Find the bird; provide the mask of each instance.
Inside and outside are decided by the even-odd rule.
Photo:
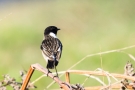
[[[48,70],[48,72],[47,77],[49,73],[50,73],[52,72],[48,69],[53,69],[55,68],[57,78],[58,76],[58,75],[56,67],[58,64],[61,57],[62,51],[62,46],[63,48],[61,41],[58,39],[57,34],[58,30],[61,30],[55,26],[48,26],[44,31],[44,38],[41,44],[40,48],[42,52],[42,54],[47,63],[46,67]]]

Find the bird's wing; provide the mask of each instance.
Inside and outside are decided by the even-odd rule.
[[[62,45],[59,39],[55,38],[54,38],[50,37],[52,38],[47,38],[44,40],[43,41],[41,47],[41,49],[45,56],[48,57],[49,60],[53,60],[56,59],[58,61],[60,59],[62,51]]]
[[[57,41],[55,50],[56,54],[56,59],[58,62],[61,57],[62,51],[62,47],[63,47],[61,42],[57,37],[56,39],[55,37],[56,43]]]

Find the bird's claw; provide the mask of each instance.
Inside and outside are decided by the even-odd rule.
[[[52,73],[52,72],[48,70],[47,76],[48,78],[48,74],[51,73]]]
[[[53,79],[57,77],[58,78],[59,78],[58,75],[57,76],[53,76]]]

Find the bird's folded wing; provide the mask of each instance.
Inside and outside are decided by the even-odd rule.
[[[55,38],[48,38],[44,40],[43,41],[41,46],[42,52],[50,59],[48,60],[52,60],[56,59],[58,61],[60,59],[62,51],[62,45],[59,39]]]

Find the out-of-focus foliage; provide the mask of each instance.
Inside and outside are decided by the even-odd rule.
[[[6,74],[8,75],[3,75],[3,78],[0,82],[0,90],[7,90],[8,88],[7,89],[8,86],[14,90],[20,90],[21,87],[23,82],[24,82],[26,75],[27,74],[23,72],[25,71],[20,71],[21,81],[20,82],[16,81],[16,79],[9,76],[11,75]],[[30,88],[34,88],[33,89],[37,87],[33,85],[29,82],[26,88],[26,90],[30,90]]]
[[[43,34],[44,30],[47,26],[54,25],[62,29],[58,32],[58,36],[63,44],[63,52],[62,57],[58,66],[58,71],[62,71],[66,70],[85,56],[91,54],[108,50],[116,49],[121,48],[135,44],[135,9],[134,11],[135,6],[135,2],[132,0],[109,0],[111,1],[105,0],[104,1],[98,0],[43,0],[39,1],[35,0],[30,1],[1,1],[0,4],[0,73],[1,77],[5,74],[9,74],[14,77],[19,77],[18,72],[23,69],[27,70],[31,64],[36,63],[46,66],[46,63],[41,54],[40,47],[41,42],[43,38]],[[123,67],[128,60],[133,60],[126,54],[121,52],[116,53],[105,54],[107,55],[96,56],[88,58],[80,64],[72,69],[90,70],[94,70],[99,67],[101,67],[101,56],[103,61],[103,69],[110,71],[110,72],[123,73]],[[43,90],[52,80],[47,78],[44,78],[36,83],[35,83],[39,90]],[[80,83],[84,81],[84,77],[72,75],[73,83],[79,82]],[[92,85],[98,85],[97,81],[91,80],[85,84],[85,86]],[[133,49],[128,49],[123,52],[129,53],[135,56],[135,52],[133,47]],[[35,72],[31,80],[34,80],[43,73]],[[55,84],[52,88],[57,86]],[[78,81],[78,77],[80,78]]]

